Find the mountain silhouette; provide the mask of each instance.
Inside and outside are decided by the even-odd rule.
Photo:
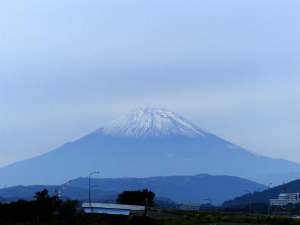
[[[93,178],[117,178],[128,177],[143,178],[156,176],[191,175],[200,174],[225,175],[236,176],[244,178],[252,178],[256,176],[265,176],[276,173],[287,173],[293,171],[300,171],[300,164],[281,159],[274,159],[256,155],[194,125],[187,120],[176,114],[165,109],[144,108],[135,110],[78,140],[64,145],[43,155],[11,164],[0,169],[0,186],[48,184],[59,184],[75,178],[88,176],[92,172],[99,170],[99,174],[94,174]]]

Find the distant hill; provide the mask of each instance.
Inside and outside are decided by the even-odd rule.
[[[34,199],[35,192],[39,192],[47,188],[49,196],[53,196],[53,191],[56,189],[60,190],[64,186],[62,185],[40,185],[24,186],[18,185],[20,186],[16,186],[7,188],[0,189],[0,198],[3,198],[3,202],[9,200],[7,199],[11,199],[15,201],[19,199],[28,200],[34,200],[35,198]],[[72,199],[85,200],[89,199],[88,198],[88,188],[75,187],[67,186],[67,187],[61,194],[61,199],[65,199],[69,197]],[[119,193],[111,191],[105,191],[94,189],[92,193],[93,193],[93,198],[97,200],[102,202],[107,200],[116,199]]]
[[[0,197],[0,202],[2,203],[6,203],[18,201],[20,199],[18,197],[14,197],[8,198]]]
[[[158,200],[165,201],[164,198],[167,198],[169,202],[173,201],[178,203],[191,202],[205,203],[203,199],[208,198],[212,200],[214,205],[218,205],[226,200],[242,194],[245,188],[252,191],[260,191],[265,189],[265,186],[245,179],[231,176],[215,176],[203,174],[192,176],[171,176],[161,177],[139,178],[116,178],[118,179],[109,178],[101,179],[91,178],[91,186],[98,185],[100,188],[96,187],[91,190],[91,199],[94,201],[106,201],[115,200],[118,194],[126,190],[138,190],[147,189],[154,192]],[[54,186],[36,185],[34,186],[17,186],[8,188],[0,189],[0,196],[5,197],[17,197],[29,199],[33,197],[35,192],[45,189],[49,190],[50,197],[56,187],[59,191],[62,186]],[[88,194],[89,178],[79,178],[72,181],[62,193],[61,198],[69,197],[73,199],[84,200],[88,200]]]
[[[252,192],[252,202],[257,203],[267,203],[268,201],[268,191],[266,188],[266,190],[259,192],[261,191]],[[222,204],[225,206],[229,205],[249,204],[249,194],[244,194],[231,200],[226,201]],[[285,184],[287,193],[295,193],[300,192],[300,179],[293,181]],[[281,185],[280,185],[273,187],[271,186],[269,190],[270,199],[277,199],[279,194],[281,193]]]
[[[274,173],[266,175],[259,175],[251,177],[248,179],[259,183],[266,184],[268,184],[268,181],[271,181],[274,185],[275,186],[282,184],[284,182],[288,182],[293,181],[300,177],[300,172],[293,171],[286,173]]]
[[[178,203],[189,202],[195,202],[204,203],[203,198],[208,198],[212,200],[214,204],[220,204],[227,199],[229,199],[243,193],[244,189],[246,188],[253,191],[260,191],[265,190],[266,186],[241,178],[230,176],[216,176],[205,174],[200,174],[193,176],[169,176],[161,177],[139,178],[104,179],[91,179],[92,185],[98,185],[100,190],[107,191],[123,192],[125,190],[134,190],[147,188],[147,189],[152,191],[159,197],[165,197],[173,200]],[[88,178],[78,178],[72,182],[71,186],[82,187],[88,187]]]
[[[6,198],[11,198],[11,197],[19,199],[28,200],[33,200],[34,198],[35,192],[42,191],[40,190],[46,189],[48,190],[50,195],[52,194],[51,192],[57,188],[61,187],[59,185],[53,186],[47,185],[49,186],[43,185],[25,186],[18,185],[18,186],[11,187],[7,188],[0,189],[0,196]]]

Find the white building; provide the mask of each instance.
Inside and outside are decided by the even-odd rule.
[[[278,199],[270,199],[270,205],[273,206],[271,205],[277,206],[281,206],[286,205],[291,203],[292,204],[298,203],[300,197],[300,193],[283,193],[278,195]]]
[[[104,203],[82,203],[82,207],[85,213],[95,213],[106,214],[125,215],[131,215],[129,214],[133,211],[145,211],[145,206],[129,205],[116,204]]]
[[[200,204],[198,203],[184,203],[180,205],[180,210],[194,211],[198,211],[200,207]]]
[[[281,190],[282,193],[278,195],[278,199],[270,199],[270,206],[281,206],[289,204],[294,204],[300,202],[300,193],[286,193],[286,189],[284,184],[283,183]]]

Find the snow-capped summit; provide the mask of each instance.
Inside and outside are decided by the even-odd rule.
[[[111,122],[105,126],[94,132],[100,134],[107,136],[132,137],[166,137],[177,136],[194,137],[201,136],[206,137],[207,132],[197,127],[182,117],[173,112],[163,109],[145,108],[134,110],[118,119]]]

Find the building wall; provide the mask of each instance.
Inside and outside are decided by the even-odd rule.
[[[180,209],[182,210],[193,211],[198,211],[200,207],[199,203],[182,203],[184,204],[180,205]]]
[[[278,199],[270,199],[270,205],[279,206],[281,206],[289,204],[294,204],[300,201],[299,196],[300,198],[300,193],[280,193],[282,194],[278,195]]]
[[[127,205],[118,204],[100,203],[82,203],[82,207],[85,213],[101,213],[106,214],[125,215],[129,215],[131,211],[143,211],[145,210],[145,206]]]
[[[85,213],[95,213],[106,214],[123,215],[130,215],[130,210],[126,209],[114,209],[98,208],[83,208]]]

